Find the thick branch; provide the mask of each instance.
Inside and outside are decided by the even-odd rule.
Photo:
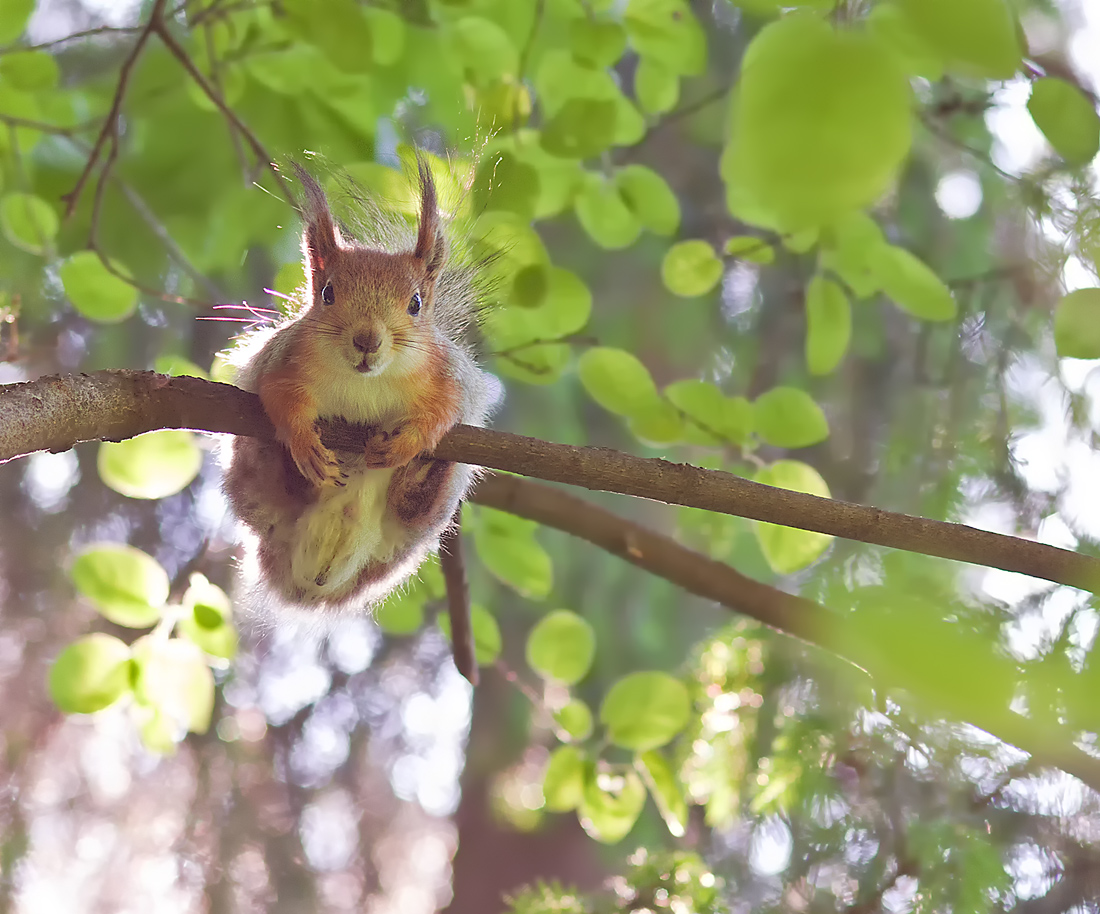
[[[556,444],[499,431],[458,426],[447,435],[436,450],[439,457],[596,490],[609,491],[825,533],[852,540],[1011,571],[1091,591],[1100,591],[1100,559],[1020,538],[770,487],[731,474],[601,449]],[[85,439],[117,440],[161,428],[184,428],[265,437],[273,432],[254,394],[193,378],[169,378],[149,372],[109,371],[90,375],[56,377],[0,388],[0,461],[40,450],[64,450]],[[329,446],[358,450],[365,439],[361,430],[331,427],[322,436]]]
[[[866,648],[849,619],[801,597],[759,583],[664,536],[564,492],[517,478],[490,473],[480,481],[472,497],[476,502],[515,513],[571,533],[685,589],[829,651],[869,672],[880,686],[899,685],[888,654]],[[63,450],[82,440],[116,440],[160,428],[183,428],[265,437],[274,433],[255,396],[233,387],[192,378],[169,378],[149,372],[114,371],[71,377],[51,377],[28,383],[0,387],[0,461],[44,449]],[[726,478],[735,488],[744,479],[595,449],[571,448],[486,430],[460,428],[447,437],[447,458],[538,469],[546,476],[611,490],[591,464],[603,460],[643,475],[650,464],[667,471],[675,483],[679,471],[695,471],[713,488]],[[1011,690],[1001,690],[1006,701],[991,702],[964,694],[948,704],[967,721],[1030,753],[1038,764],[1057,766],[1100,790],[1100,762],[1074,746],[1071,732],[1061,725],[1041,726],[1007,710]],[[326,430],[325,441],[333,446],[362,446],[363,435],[350,427]],[[482,452],[498,454],[491,462],[474,458]],[[658,476],[661,493],[674,491]],[[617,490],[633,492],[636,486],[620,483]],[[1019,540],[1022,547],[1051,548]],[[764,493],[793,494],[758,486]],[[891,515],[879,511],[888,527]],[[546,469],[557,455],[556,469]]]

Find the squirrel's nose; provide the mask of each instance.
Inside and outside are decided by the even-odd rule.
[[[379,350],[381,343],[381,336],[377,330],[372,329],[370,332],[361,332],[355,334],[352,341],[355,348],[360,352],[364,354],[373,354]]]

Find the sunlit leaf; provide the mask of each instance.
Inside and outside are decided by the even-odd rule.
[[[56,59],[46,51],[23,51],[0,55],[0,78],[17,89],[30,92],[55,88],[59,82],[60,72]],[[4,0],[0,8],[6,3],[10,3],[14,0]]]
[[[680,220],[679,202],[663,177],[651,169],[640,165],[629,165],[616,172],[615,181],[624,202],[643,226],[660,235],[673,235],[679,226]]]
[[[702,73],[706,63],[706,41],[704,32],[686,0],[627,0],[624,22],[631,43],[642,58],[652,58],[677,73],[696,75]]]
[[[806,447],[824,440],[829,434],[827,421],[821,409],[809,395],[797,388],[778,386],[760,395],[753,404],[755,430],[765,442],[774,446],[792,449]]]
[[[50,669],[48,686],[51,698],[60,710],[66,713],[90,714],[110,706],[130,689],[130,648],[121,640],[103,633],[93,633],[67,646],[54,662]]]
[[[600,709],[600,720],[608,728],[608,737],[615,745],[641,752],[657,748],[669,742],[686,726],[690,715],[690,702],[687,690],[681,681],[664,672],[647,671],[629,674],[615,682],[606,694]]]
[[[724,252],[738,259],[761,264],[771,264],[775,258],[775,251],[773,247],[762,239],[751,236],[734,236],[727,240],[724,246]]]
[[[236,655],[238,644],[238,634],[232,623],[232,607],[227,594],[200,574],[194,574],[182,601],[182,607],[187,613],[178,623],[180,631],[207,654],[229,660]]]
[[[12,192],[0,197],[0,229],[11,244],[31,254],[44,254],[59,230],[59,218],[53,207],[45,200],[35,195],[21,192]]]
[[[194,434],[185,430],[167,429],[149,433],[119,442],[105,442],[100,445],[97,457],[97,467],[103,482],[119,493],[132,498],[154,499],[163,498],[181,491],[197,476],[202,464],[202,453],[196,444]]]
[[[610,844],[619,842],[629,833],[644,807],[646,793],[644,785],[636,772],[625,766],[616,766],[607,771],[600,771],[595,776],[585,780],[583,795],[578,808],[579,821],[589,836],[600,842]]]
[[[754,530],[763,552],[773,570],[779,574],[790,574],[811,564],[827,549],[833,538],[829,535],[795,528],[753,521]],[[818,472],[807,464],[798,461],[781,460],[761,469],[755,476],[755,481],[780,488],[826,497],[830,496],[829,488]]]
[[[1070,165],[1079,166],[1089,163],[1100,149],[1100,119],[1091,100],[1076,86],[1061,79],[1051,77],[1035,80],[1027,107],[1036,124],[1054,148]]]
[[[904,16],[911,30],[939,54],[949,68],[966,75],[997,79],[1010,79],[1020,64],[1021,53],[1015,19],[1009,5],[1003,0],[896,0],[896,4]]]
[[[29,19],[35,8],[35,0],[3,0],[0,4],[0,44],[9,44],[18,39],[23,32]]]
[[[806,353],[807,366],[811,374],[821,375],[831,373],[843,358],[848,346],[851,334],[851,306],[847,296],[838,284],[817,274],[811,279],[806,289],[806,318],[807,322]]]
[[[945,321],[954,319],[959,309],[949,288],[929,266],[910,252],[894,245],[884,244],[874,249],[870,256],[870,268],[878,280],[883,291],[900,307],[917,318],[933,321]]]
[[[591,19],[587,17],[580,17],[571,21],[569,27],[569,38],[573,56],[579,61],[595,67],[608,67],[614,65],[622,55],[626,47],[627,36],[625,31],[619,23],[609,19]]]
[[[89,599],[101,614],[114,623],[133,628],[143,628],[155,624],[159,619],[169,591],[169,582],[167,574],[161,565],[149,555],[133,547],[125,545],[100,545],[87,548],[76,557],[70,572],[76,590]]]
[[[181,735],[186,732],[205,733],[209,726],[213,709],[215,684],[212,673],[200,648],[188,640],[174,638],[164,641],[147,636],[134,645],[133,654],[137,670],[134,686],[135,697],[142,704],[165,716],[180,729]]]
[[[642,224],[638,214],[630,208],[616,184],[597,178],[586,182],[583,189],[575,198],[574,205],[578,220],[589,236],[601,247],[613,250],[628,247],[636,241],[641,231]]]
[[[593,347],[582,355],[578,364],[578,371],[582,384],[593,399],[609,412],[628,416],[643,413],[658,399],[657,389],[647,368],[633,355],[625,350],[607,347]]]
[[[551,753],[542,786],[546,808],[554,812],[564,812],[575,808],[581,801],[584,790],[585,773],[584,758],[579,748],[571,745],[562,745]]]
[[[1100,288],[1083,288],[1069,293],[1060,300],[1055,311],[1054,326],[1055,340],[1059,357],[1065,358],[1100,359]]]
[[[570,739],[576,741],[584,741],[590,736],[593,730],[593,716],[591,710],[585,702],[579,699],[572,699],[564,706],[554,713],[554,719],[560,729]],[[560,731],[559,738],[566,738]]]
[[[664,394],[674,405],[689,417],[693,428],[698,432],[690,437],[691,443],[704,444],[715,444],[727,441],[741,444],[747,440],[753,429],[753,412],[751,404],[742,397],[727,397],[713,383],[694,379],[675,382],[665,387]]]
[[[526,641],[526,657],[528,665],[542,676],[570,685],[584,678],[591,666],[595,653],[595,634],[591,625],[583,618],[570,610],[560,609],[546,614],[531,631]]]
[[[410,635],[420,629],[424,620],[424,605],[426,597],[423,589],[414,585],[406,590],[390,594],[382,604],[375,609],[373,615],[376,622],[385,633],[396,636]]]
[[[668,761],[657,749],[638,754],[635,760],[635,766],[645,782],[670,833],[675,837],[681,837],[685,834],[688,812],[683,790]]]
[[[680,77],[674,71],[652,58],[642,58],[635,69],[634,80],[634,95],[641,109],[652,114],[659,114],[672,110],[677,104],[680,94]]]
[[[138,299],[138,290],[131,284],[109,271],[94,251],[80,251],[68,258],[60,267],[60,276],[67,296],[77,310],[87,318],[102,323],[113,323],[123,320],[131,315],[136,307]],[[112,263],[113,268],[125,276],[127,272],[119,263]]]
[[[495,618],[483,605],[474,603],[470,608],[470,623],[473,636],[475,659],[478,664],[483,666],[493,664],[501,652],[502,645],[502,636]],[[452,640],[451,620],[447,614],[442,613],[436,618],[440,628],[449,641]]]
[[[532,599],[542,599],[548,595],[552,585],[552,566],[550,556],[534,538],[537,524],[508,513],[484,507],[479,509],[477,522],[474,526],[474,541],[479,558],[489,571],[522,595]]]
[[[685,297],[692,297],[702,295],[713,289],[721,279],[723,271],[722,262],[708,242],[701,240],[690,240],[674,244],[666,254],[661,267],[661,275],[665,286],[674,294]]]

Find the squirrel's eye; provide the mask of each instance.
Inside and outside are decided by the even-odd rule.
[[[321,294],[322,301],[327,305],[332,305],[335,301],[335,293],[331,282],[327,282],[323,288]]]
[[[422,300],[420,291],[414,292],[407,309],[410,315],[415,316],[419,314],[422,306]]]

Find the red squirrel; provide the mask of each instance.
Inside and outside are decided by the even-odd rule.
[[[430,453],[455,423],[484,424],[499,390],[498,381],[481,370],[458,338],[476,300],[476,274],[467,264],[448,265],[448,247],[430,167],[418,156],[419,215],[415,238],[402,241],[384,221],[373,227],[374,244],[348,239],[334,221],[323,189],[302,167],[295,168],[303,189],[303,247],[305,280],[295,311],[279,323],[246,336],[237,349],[238,385],[257,394],[276,431],[277,442],[236,437],[224,485],[235,514],[251,531],[262,586],[288,606],[316,610],[375,604],[409,577],[437,546],[474,477],[470,466],[431,459]],[[317,421],[338,420],[371,428],[362,453],[334,453],[321,443]]]

